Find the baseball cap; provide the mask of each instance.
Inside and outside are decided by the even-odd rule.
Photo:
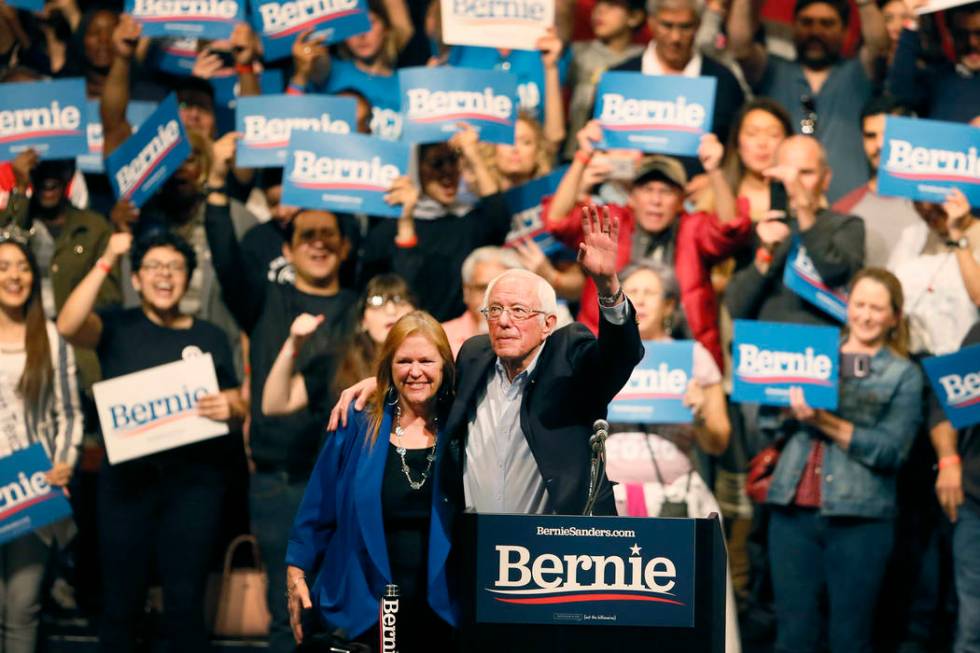
[[[667,182],[683,190],[686,186],[688,181],[687,175],[683,166],[677,159],[661,155],[651,155],[642,159],[637,167],[633,181],[634,185],[648,182],[655,179]]]

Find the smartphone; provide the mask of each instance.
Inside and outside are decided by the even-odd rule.
[[[221,61],[223,68],[231,68],[235,66],[235,62],[234,57],[231,51],[208,48],[207,53],[218,57]]]
[[[781,182],[775,181],[771,181],[769,186],[770,190],[770,203],[771,219],[786,221],[788,217],[787,209],[788,205],[788,198],[785,186]],[[776,211],[782,212],[777,216]]]
[[[609,179],[625,181],[632,181],[635,175],[635,168],[634,159],[630,157],[620,156],[610,156],[608,159],[610,166]]]
[[[864,353],[841,353],[840,358],[840,375],[842,379],[854,378],[855,379],[861,379],[867,377],[870,372],[870,365],[871,355]]]

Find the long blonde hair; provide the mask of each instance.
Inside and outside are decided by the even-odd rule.
[[[541,123],[528,113],[521,111],[518,116],[517,122],[522,122],[530,128],[534,135],[537,144],[534,159],[534,166],[531,172],[530,179],[535,179],[546,175],[553,169],[554,151],[545,137]],[[510,186],[510,181],[504,178],[496,164],[497,150],[497,145],[492,143],[481,143],[479,150],[484,162],[499,188],[503,189]]]
[[[443,363],[442,368],[443,378],[436,395],[436,412],[440,415],[445,413],[454,396],[455,378],[454,358],[446,335],[440,323],[425,311],[413,311],[400,318],[392,327],[382,346],[378,356],[376,377],[377,385],[376,390],[371,400],[370,413],[371,418],[368,439],[369,446],[373,446],[378,438],[386,404],[392,405],[399,400],[392,373],[392,366],[395,354],[406,339],[412,336],[421,336],[435,346]]]

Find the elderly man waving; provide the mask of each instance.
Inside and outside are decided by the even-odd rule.
[[[555,330],[556,293],[544,279],[527,271],[509,270],[496,277],[488,286],[483,313],[489,324],[489,334],[472,337],[463,345],[457,358],[456,395],[444,432],[437,478],[453,512],[466,508],[480,512],[580,514],[587,499],[590,451],[588,442],[594,420],[605,416],[608,404],[623,386],[644,354],[632,306],[623,294],[615,271],[619,221],[607,212],[593,207],[583,212],[583,240],[578,253],[578,262],[599,288],[600,323],[598,338],[578,322]],[[375,387],[371,378],[344,392],[331,417],[331,430],[346,414],[348,405],[356,396],[359,409]],[[609,482],[605,479],[594,514],[616,514]]]

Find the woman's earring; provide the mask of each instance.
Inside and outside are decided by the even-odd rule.
[[[668,315],[664,317],[663,323],[663,327],[665,332],[667,336],[671,336],[673,327],[673,319],[672,315],[668,314]]]
[[[393,406],[398,403],[398,397],[397,393],[393,387],[390,387],[388,393],[388,400],[386,401],[387,405]]]

